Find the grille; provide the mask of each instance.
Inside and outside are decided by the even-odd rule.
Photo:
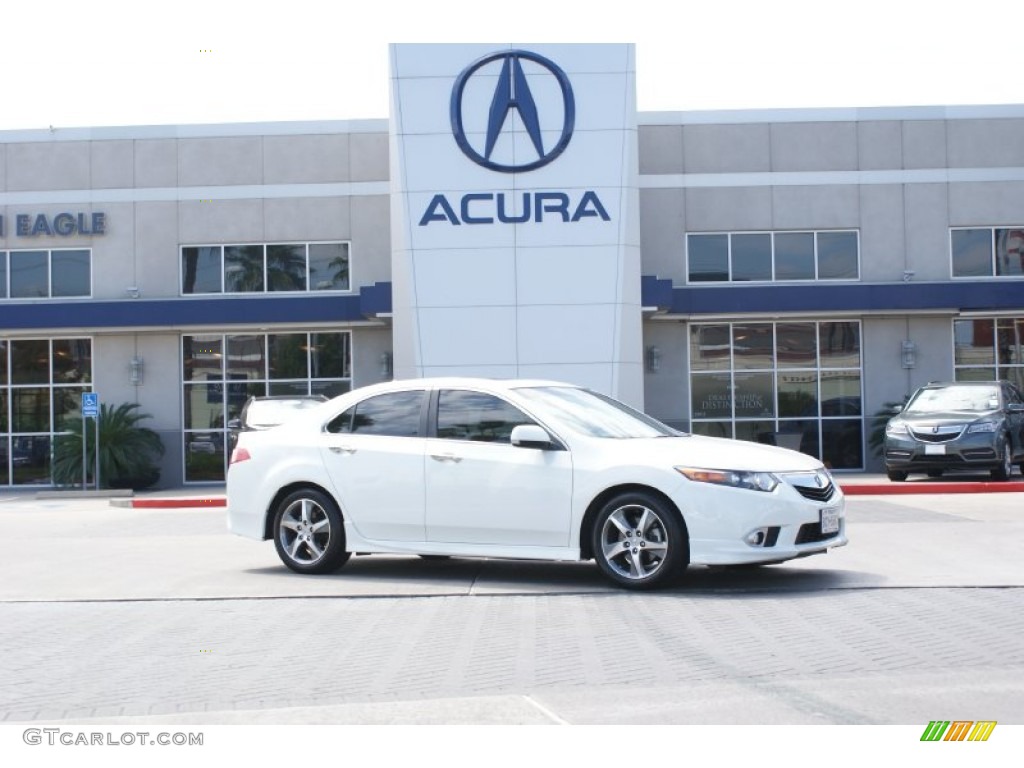
[[[827,501],[834,495],[835,487],[830,481],[826,486],[820,488],[813,486],[794,485],[793,487],[804,497],[811,500],[822,502]]]
[[[803,524],[799,530],[794,543],[798,545],[803,544],[821,542],[838,536],[838,532],[823,534],[821,530],[820,522]]]
[[[939,443],[950,442],[960,437],[963,432],[963,426],[957,425],[947,426],[939,427],[937,432],[933,432],[930,428],[919,430],[913,428],[909,430],[910,434],[916,439],[922,442],[935,443]]]

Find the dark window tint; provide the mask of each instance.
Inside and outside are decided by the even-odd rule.
[[[0,298],[7,298],[7,253],[0,251]]]
[[[729,280],[728,263],[728,235],[690,235],[688,239],[689,282],[711,281],[725,281]]]
[[[488,394],[454,390],[441,390],[439,398],[437,434],[439,438],[489,442],[509,443],[512,430],[515,426],[535,423],[518,409],[501,399]]]
[[[828,279],[854,279],[858,277],[858,255],[857,236],[855,232],[821,232],[817,234],[818,252],[818,278],[823,280]]]
[[[992,258],[993,238],[992,231],[988,229],[965,229],[951,231],[952,257],[952,271],[954,277],[991,276],[993,272]]]
[[[815,274],[814,235],[808,231],[803,233],[780,233],[775,235],[775,279],[780,281],[789,280],[814,280]]]
[[[280,291],[299,291],[306,290],[306,245],[267,245],[267,272],[268,290],[273,292]]]
[[[221,248],[217,246],[207,247],[187,247],[182,249],[182,290],[183,294],[202,293],[219,293],[222,289],[221,258]]]
[[[349,432],[372,435],[407,436],[412,437],[420,435],[420,420],[423,391],[408,391],[391,393],[375,396],[361,402],[341,416],[335,419],[329,427],[331,432]]]
[[[48,251],[11,251],[10,256],[10,298],[31,298],[48,297],[49,293],[48,264]]]
[[[767,234],[734,234],[732,238],[732,280],[737,281],[769,281],[772,277],[771,235]]]
[[[91,293],[90,255],[89,250],[58,250],[51,253],[52,289],[52,296],[56,297],[87,296]]]
[[[264,286],[263,245],[233,245],[224,247],[224,283],[226,292],[263,292]]]
[[[349,256],[347,243],[330,243],[326,244],[310,244],[309,249],[309,260],[310,290],[349,290],[350,286],[349,275]]]

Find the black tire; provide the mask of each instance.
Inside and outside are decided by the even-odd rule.
[[[902,482],[906,480],[908,476],[908,472],[899,470],[888,470],[887,475],[888,479],[893,482]]]
[[[993,480],[1002,482],[1008,480],[1012,472],[1013,467],[1010,444],[1008,440],[1004,440],[1002,446],[1002,461],[1000,465],[991,470],[991,476]]]
[[[943,473],[943,469],[931,469],[933,470],[928,470],[926,474],[930,478],[938,478],[942,477]]]
[[[663,500],[653,494],[642,492],[627,492],[615,496],[605,503],[597,515],[590,533],[593,555],[599,568],[606,577],[619,586],[630,589],[642,590],[666,586],[680,578],[689,564],[689,543],[685,526],[676,510]]]
[[[280,502],[274,515],[273,536],[276,550],[283,563],[291,570],[305,574],[323,574],[335,572],[349,559],[350,553],[346,551],[343,519],[337,505],[331,497],[317,489],[307,488],[292,492]]]
[[[446,555],[430,554],[420,554],[419,557],[425,560],[432,561],[443,561],[451,559],[451,556]]]

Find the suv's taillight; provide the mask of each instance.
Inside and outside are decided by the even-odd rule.
[[[229,464],[233,464],[242,462],[251,459],[251,455],[246,448],[236,447],[232,452]]]

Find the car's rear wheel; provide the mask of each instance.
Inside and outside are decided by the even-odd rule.
[[[649,589],[669,584],[681,576],[689,563],[689,544],[684,525],[677,512],[656,495],[640,492],[618,494],[605,504],[596,517],[592,531],[592,548],[597,565],[604,575],[620,586],[632,589]]]
[[[273,526],[275,547],[283,563],[293,571],[306,574],[330,573],[341,567],[348,560],[350,553],[346,551],[342,516],[334,500],[321,491],[310,488],[295,491],[285,497],[278,505]]]
[[[991,470],[991,476],[993,480],[1000,481],[1005,481],[1009,479],[1013,466],[1012,461],[1011,450],[1009,440],[1004,440],[1002,448],[1002,459],[1001,464]]]
[[[887,470],[887,476],[890,481],[897,482],[902,482],[906,480],[908,476],[908,472],[899,470]]]

